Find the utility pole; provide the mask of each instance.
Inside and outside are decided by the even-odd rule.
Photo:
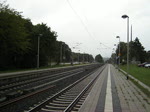
[[[37,68],[39,68],[39,60],[40,56],[39,58],[40,48],[40,36],[42,36],[42,34],[39,34],[38,39],[38,43],[37,56]]]
[[[62,61],[62,44],[64,43],[61,43],[60,48],[60,65]]]
[[[125,15],[123,15],[122,18],[125,19],[127,18],[127,81],[129,77],[129,75],[128,77],[129,73],[129,16]]]

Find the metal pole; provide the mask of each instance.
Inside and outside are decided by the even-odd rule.
[[[83,54],[83,64],[84,62],[84,52]]]
[[[131,38],[130,36],[131,39],[131,43],[132,41],[132,24],[131,27]]]
[[[119,69],[120,67],[120,55],[121,57],[120,50],[120,36],[119,39]]]
[[[127,19],[127,78],[128,80],[129,70],[129,16]]]
[[[79,62],[79,52],[78,54],[78,64]]]
[[[37,61],[37,68],[39,68],[39,53],[40,41],[40,36],[38,36],[38,48]]]
[[[80,51],[79,49],[78,58],[78,62],[80,65],[79,59],[79,55]]]
[[[122,16],[123,19],[127,18],[127,81],[129,77],[128,78],[129,72],[129,16],[125,15]]]
[[[71,64],[73,67],[73,52],[71,50]]]
[[[61,42],[60,51],[60,65],[62,61],[62,44]]]
[[[63,61],[63,65],[65,65],[65,57],[66,59],[65,52],[65,44],[64,47],[64,54]]]

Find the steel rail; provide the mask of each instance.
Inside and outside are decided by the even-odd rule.
[[[58,76],[62,74],[63,75],[66,73],[70,73],[78,71],[84,69],[82,68],[78,69],[80,70],[77,69],[65,72],[54,74],[48,76],[44,76],[42,77],[43,76],[33,79],[31,79],[24,81],[13,84],[8,85],[0,87],[0,91],[6,89],[7,89],[18,86],[31,83],[36,81],[40,81],[45,79],[54,77]]]
[[[34,107],[27,112],[34,112],[39,111],[39,110],[50,102],[54,100],[56,98],[63,94],[65,92],[73,87],[80,82],[85,79],[92,74],[97,71],[97,69],[95,70],[91,73],[90,73],[86,76],[85,76],[81,79],[70,85],[59,92],[50,98],[46,100],[42,103]],[[71,109],[73,104],[74,106],[75,102],[77,102],[79,100],[79,96],[80,97],[89,89],[87,88],[91,88],[90,87],[94,82],[94,80],[96,80],[99,75],[96,77],[95,77],[93,81],[89,82],[91,83],[87,85],[89,86],[86,86],[86,87],[78,96],[67,108],[66,110],[67,112],[69,108],[70,111],[70,107]],[[101,73],[104,68],[103,68],[99,74]]]
[[[37,70],[25,71],[21,72],[7,73],[0,73],[0,80],[3,79],[10,78],[14,78],[20,76],[20,77],[25,76],[33,75],[38,73],[42,73],[45,72],[45,73],[47,72],[51,72],[60,70],[61,71],[71,69],[77,69],[81,67],[91,66],[92,65],[96,65],[94,64],[89,64],[87,65],[82,65],[72,66],[64,67],[52,68]]]
[[[39,90],[30,94],[30,93],[26,95],[24,95],[20,97],[13,99],[9,101],[9,100],[6,102],[0,104],[0,107],[2,107],[10,104],[23,99],[26,98],[31,95],[36,94],[42,91],[43,91],[43,89],[41,91],[41,89]],[[78,74],[84,71],[80,71],[80,72],[75,73],[71,75],[64,77],[58,79],[47,83],[42,84],[44,85],[39,85],[35,87],[33,87],[37,90],[37,88],[42,88],[43,87],[44,88],[47,87],[47,86],[55,83],[67,78]],[[44,89],[44,91],[45,90],[47,89]],[[48,88],[48,89],[49,89],[50,88]]]
[[[37,88],[42,88],[40,90],[32,92],[32,93],[25,95],[22,96],[18,98],[13,99],[12,101],[6,102],[2,104],[0,104],[0,107],[2,107],[6,106],[10,104],[12,104],[18,101],[21,101],[22,103],[22,99],[24,101],[23,99],[25,99],[32,96],[38,94],[39,92],[42,96],[43,93],[46,94],[43,92],[51,88],[55,87],[56,89],[55,85],[57,81],[58,82],[64,79],[69,78],[69,76],[67,76],[62,78],[61,78],[51,82],[52,83],[46,83],[42,85],[37,86]],[[91,66],[93,67],[89,67],[89,69],[93,70],[92,69],[96,67]],[[80,73],[84,71],[86,71],[87,67],[84,69],[83,70],[83,71],[78,72]],[[95,70],[93,72],[89,71],[92,72],[88,74],[89,76],[89,74],[93,73]],[[53,87],[50,86],[53,84]],[[76,72],[74,75],[77,74]],[[72,76],[71,74],[70,78]],[[72,70],[75,71],[77,70]],[[86,76],[84,77],[87,77],[87,75]],[[51,97],[50,95],[49,97]],[[45,89],[42,89],[43,88]]]
[[[89,74],[83,77],[72,84],[71,84],[67,87],[63,89],[59,92],[54,95],[50,98],[46,100],[42,103],[34,107],[27,112],[33,112],[37,111],[47,104],[54,99],[59,96],[63,93],[67,91],[68,90],[73,87],[80,82],[90,75],[92,74],[90,72]],[[95,71],[96,71],[95,69],[92,73]]]
[[[94,83],[100,75],[104,69],[106,67],[103,67],[103,68],[97,76],[86,86],[83,90],[74,100],[63,112],[70,112],[77,103],[84,95],[88,90]]]
[[[11,87],[13,83],[14,85],[17,81],[19,83],[20,81],[20,83],[29,80],[27,79],[32,79],[39,78],[44,76],[48,76],[50,73],[51,75],[56,73],[57,71],[58,73],[62,72],[69,70],[75,70],[81,68],[88,68],[93,66],[97,64],[91,64],[93,65],[80,66],[79,68],[79,66],[72,68],[74,67],[70,68],[70,67],[62,69],[63,68],[55,69],[56,71],[49,70],[45,71],[44,70],[39,72],[37,70],[36,72],[28,71],[24,73],[25,72],[21,72],[20,74],[18,73],[14,74],[16,73],[11,73],[14,75],[10,75],[4,74],[7,76],[5,77],[1,77],[1,73],[0,76],[0,87],[1,85],[0,89],[7,87],[10,87],[11,84]],[[58,71],[59,69],[59,72]]]

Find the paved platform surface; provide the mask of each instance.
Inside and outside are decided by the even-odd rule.
[[[84,103],[80,109],[79,112],[150,112],[150,98],[145,95],[142,91],[129,80],[126,80],[126,79],[125,75],[124,75],[116,69],[115,68],[113,65],[108,64],[105,68],[102,73],[97,80],[94,86],[86,99]]]

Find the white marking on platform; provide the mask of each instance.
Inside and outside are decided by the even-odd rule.
[[[111,84],[110,70],[110,64],[108,67],[108,77],[107,84],[106,93],[105,106],[104,112],[113,112],[112,98]]]

